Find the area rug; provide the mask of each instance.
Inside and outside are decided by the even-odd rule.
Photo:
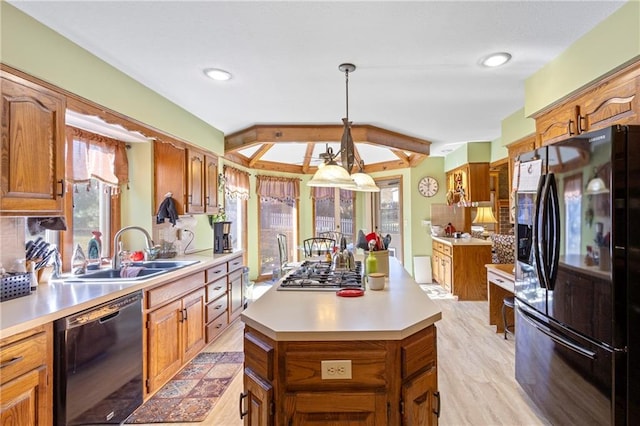
[[[438,284],[420,284],[420,286],[427,294],[431,299],[446,299],[457,300],[457,296],[454,295],[446,291],[443,287]]]
[[[243,352],[203,352],[198,355],[150,399],[141,406],[126,420],[125,424],[195,422],[201,422],[205,420],[209,413],[243,365]]]

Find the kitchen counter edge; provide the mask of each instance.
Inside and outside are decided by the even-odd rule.
[[[244,250],[237,250],[232,253],[214,254],[212,250],[205,250],[200,252],[185,255],[169,260],[198,260],[198,263],[146,280],[121,283],[88,283],[82,282],[66,283],[57,280],[39,284],[37,289],[29,295],[5,301],[0,304],[0,340],[30,329],[85,310],[109,301],[138,291],[165,284],[181,277],[202,271],[242,254]]]

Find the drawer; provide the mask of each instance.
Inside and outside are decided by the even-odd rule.
[[[227,263],[222,263],[218,265],[217,265],[206,270],[206,281],[209,282],[216,280],[221,277],[226,275],[228,271],[227,268]]]
[[[270,381],[273,380],[274,372],[274,348],[271,342],[266,341],[256,334],[251,332],[246,332],[244,336],[245,367],[249,368],[262,378]]]
[[[227,315],[225,310],[222,315],[214,319],[211,323],[207,324],[206,329],[206,342],[208,343],[214,340],[221,332],[225,330],[228,325]]]
[[[426,369],[434,367],[436,363],[436,329],[433,325],[404,340],[401,345],[402,379],[406,379],[415,374]]]
[[[241,280],[242,278],[242,270],[238,270],[229,274],[228,278],[228,282],[231,283],[237,280]]]
[[[228,271],[231,272],[235,270],[240,269],[244,266],[243,264],[243,260],[242,255],[240,255],[233,258],[228,261]]]
[[[285,366],[284,375],[286,390],[292,391],[313,390],[311,391],[350,389],[354,388],[384,390],[391,386],[387,381],[386,347],[382,346],[377,350],[372,348],[359,350],[352,347],[339,348],[331,342],[324,342],[328,344],[318,344],[317,349],[309,347],[305,350],[299,351],[291,351],[287,350],[285,358]],[[322,362],[328,360],[351,360],[351,379],[322,379]]]
[[[51,329],[42,328],[42,331],[20,340],[4,345],[0,349],[0,360],[1,376],[0,383],[5,383],[42,365],[47,365],[47,358],[49,353],[52,353],[53,349],[50,345],[49,338],[53,336]]]
[[[227,292],[227,280],[226,276],[225,276],[207,285],[207,292],[206,299],[207,303],[211,302],[213,301]]]
[[[442,252],[443,250],[443,244],[437,241],[433,241],[433,250],[436,250]]]
[[[208,323],[226,311],[228,307],[228,297],[225,293],[224,295],[210,303],[206,307],[206,322]]]
[[[515,291],[514,286],[514,282],[512,279],[508,279],[501,275],[492,271],[491,269],[488,270],[487,279],[488,281],[497,285],[500,287],[513,293]]]
[[[445,244],[441,244],[441,252],[449,256],[452,256],[453,251],[451,246]]]
[[[180,296],[202,287],[204,286],[204,272],[199,272],[194,274],[181,278],[169,284],[158,286],[146,292],[146,300],[147,308],[150,309],[164,304]]]

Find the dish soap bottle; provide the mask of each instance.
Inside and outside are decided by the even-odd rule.
[[[366,260],[366,274],[368,275],[372,273],[377,272],[377,259],[373,254],[373,249],[375,245],[375,241],[370,241],[369,244],[369,254]]]

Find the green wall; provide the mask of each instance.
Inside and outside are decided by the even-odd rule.
[[[640,53],[640,2],[633,0],[627,3],[582,37],[556,58],[547,64],[525,81],[525,115],[529,116],[577,90],[602,76],[639,57]]]
[[[491,162],[492,142],[470,142],[461,146],[446,156],[444,160],[444,170],[449,171],[468,163]]]

